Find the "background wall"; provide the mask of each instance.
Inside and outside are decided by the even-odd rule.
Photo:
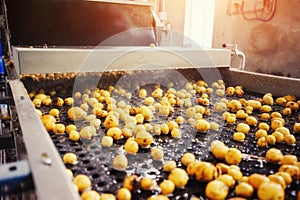
[[[171,26],[171,29],[178,32],[183,33],[184,31],[184,25],[185,7],[185,0],[176,0],[176,4],[174,1],[175,0],[166,0],[166,11],[168,15],[168,20]]]
[[[223,42],[238,44],[238,49],[244,52],[246,56],[246,61],[245,70],[257,72],[294,77],[300,78],[300,13],[300,0],[277,0],[277,10],[272,20],[265,22],[255,20],[249,21],[243,19],[242,15],[238,14],[230,16],[226,15],[227,1],[223,0],[216,0],[215,9],[215,18],[213,40],[213,48],[220,48]]]

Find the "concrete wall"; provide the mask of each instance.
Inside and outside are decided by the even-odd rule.
[[[269,22],[264,22],[256,20],[248,21],[244,19],[241,14],[237,14],[229,16],[226,14],[227,4],[227,0],[216,0],[215,11],[215,18],[213,40],[213,48],[220,48],[223,42],[238,44],[238,49],[244,52],[246,56],[246,65],[245,70],[257,72],[294,77],[300,78],[300,13],[300,0],[277,0],[277,8],[274,16]]]

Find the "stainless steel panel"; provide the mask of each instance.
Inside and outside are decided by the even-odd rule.
[[[140,69],[148,67],[145,65],[154,64],[159,68],[180,68],[225,66],[229,66],[231,54],[230,50],[220,49],[195,49],[173,48],[163,48],[157,47],[153,48],[149,47],[132,47],[104,48],[101,47],[93,49],[60,49],[24,48],[14,48],[14,60],[16,60],[16,67],[20,74],[67,72],[100,72],[114,70]]]

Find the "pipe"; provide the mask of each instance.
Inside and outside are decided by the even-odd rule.
[[[222,44],[222,47],[225,48],[231,48],[232,54],[232,56],[238,56],[240,59],[240,64],[239,68],[240,70],[244,70],[245,66],[245,62],[246,58],[244,53],[237,49],[237,44],[227,44],[226,43]]]
[[[245,54],[242,52],[236,49],[236,54],[239,58],[240,56],[241,61],[240,68],[240,70],[244,71],[245,65],[245,61],[246,57],[245,59]]]

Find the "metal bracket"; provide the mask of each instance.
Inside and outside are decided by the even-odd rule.
[[[21,161],[10,163],[5,164],[1,166],[0,167],[0,196],[11,194],[19,193],[23,191],[27,191],[35,189],[34,188],[34,187],[31,174],[29,165],[27,161],[23,160],[24,161]]]
[[[4,96],[6,97],[1,97],[0,100],[0,104],[4,104],[13,105],[14,103],[13,98],[9,96]]]

